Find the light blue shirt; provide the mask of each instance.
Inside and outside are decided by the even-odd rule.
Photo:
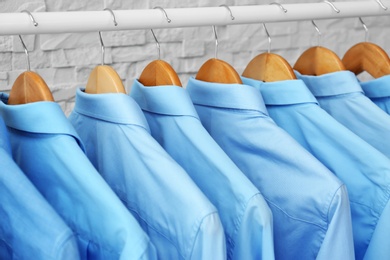
[[[269,118],[259,91],[250,86],[238,84],[222,84],[205,82],[190,78],[187,89],[194,104],[202,123],[211,135],[237,165],[261,191],[273,213],[275,254],[275,259],[354,259],[351,219],[348,195],[345,186],[317,160],[281,129]]]
[[[387,75],[376,79],[364,82],[360,82],[360,84],[366,96],[378,106],[388,114],[390,114],[390,75]]]
[[[33,257],[37,259],[79,259],[77,244],[75,237],[70,229],[35,188],[12,159],[10,147],[4,123],[0,116],[0,259],[29,259]]]
[[[387,236],[390,232],[390,160],[385,156],[342,125],[320,108],[315,98],[307,88],[302,80],[289,80],[269,83],[243,78],[244,83],[253,86],[261,92],[270,115],[278,125],[284,129],[326,166],[347,186],[351,207],[355,252],[356,259],[390,259],[390,241],[386,239],[381,241],[373,238]]]
[[[156,248],[159,259],[226,259],[226,246],[223,229],[216,209],[209,201],[189,177],[185,171],[175,162],[151,136],[149,127],[141,110],[134,100],[127,95],[110,93],[106,94],[89,94],[78,89],[76,95],[76,105],[69,119],[79,134],[86,148],[86,154],[93,164],[127,207],[133,214],[147,233]]]
[[[364,94],[355,75],[349,71],[340,71],[319,76],[312,76],[300,75],[297,71],[296,73],[299,78],[303,80],[309,89],[316,98],[322,108],[338,121],[360,137],[390,158],[390,116],[377,106],[368,98]]]
[[[91,164],[80,147],[81,143],[74,129],[65,116],[57,103],[44,101],[19,105],[7,105],[9,95],[0,93],[0,114],[7,125],[13,156],[16,162],[41,193],[74,232],[76,236],[81,259],[142,259],[155,258],[155,250],[149,239],[140,226],[105,182]]]
[[[225,231],[227,246],[227,253],[228,259],[274,259],[272,220],[272,214],[266,202],[258,190],[230,159],[216,143],[204,128],[200,121],[187,91],[183,88],[176,86],[163,86],[145,87],[136,79],[131,89],[131,95],[141,107],[150,126],[152,135],[164,148],[188,173],[195,182],[218,209]]]

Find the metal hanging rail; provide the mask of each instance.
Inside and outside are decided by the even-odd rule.
[[[316,3],[283,4],[283,6],[288,12],[284,12],[279,6],[275,5],[235,6],[229,6],[235,18],[233,21],[227,8],[219,7],[183,8],[164,9],[172,21],[168,24],[163,13],[157,9],[133,10],[114,10],[118,25],[114,26],[112,19],[112,15],[106,11],[51,12],[37,12],[32,14],[39,26],[34,26],[26,13],[0,13],[0,35],[33,34],[46,34],[59,33],[126,30],[163,28],[196,27],[202,26],[261,23],[308,20],[347,18],[352,17],[379,16],[390,15],[390,8],[386,10],[376,1],[365,1],[361,2],[333,2],[334,6],[341,11],[339,13],[335,12],[329,4],[324,2]],[[390,1],[383,1],[384,6],[390,6]]]

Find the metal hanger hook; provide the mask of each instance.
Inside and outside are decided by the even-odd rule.
[[[369,41],[368,40],[368,32],[369,34],[368,28],[364,22],[363,21],[361,17],[359,17],[359,21],[360,21],[365,31],[365,42]]]
[[[160,9],[163,13],[168,23],[171,23],[171,18],[170,20],[164,8],[160,7],[161,6],[157,6],[152,9]]]
[[[283,12],[286,13],[287,13],[287,9],[284,8],[280,3],[274,2],[269,4],[272,5],[278,5]]]
[[[104,8],[103,10],[105,11],[109,11],[111,13],[114,24],[114,26],[117,26],[118,24],[116,20],[115,14],[114,13],[112,9],[108,8]]]
[[[222,4],[224,5],[220,5],[220,7],[224,7],[228,10],[230,14],[231,20],[235,20],[235,17],[234,17],[230,8],[228,5]]]
[[[27,70],[30,71],[31,71],[30,63],[29,54],[28,50],[23,40],[21,35],[18,35],[25,52],[26,56]],[[28,14],[34,26],[37,27],[38,25],[38,24],[35,20],[33,16],[30,12],[26,10],[22,10],[21,12],[26,13]]]
[[[267,35],[268,41],[268,53],[272,52],[271,51],[271,44],[272,40],[268,31],[266,27],[265,23],[262,23],[263,27],[264,28]]]
[[[27,69],[29,71],[31,70],[30,67],[29,53],[25,44],[21,36],[22,35],[18,35],[20,40],[22,44],[26,55]]]
[[[321,42],[321,38],[322,34],[318,27],[315,23],[314,20],[311,20],[312,23],[315,28],[316,32],[317,30],[318,36],[318,45],[316,46],[320,46]]]
[[[99,31],[98,34],[99,34],[99,38],[101,46],[101,65],[102,65],[106,64],[104,62],[105,52],[105,48],[102,37],[101,31]],[[114,13],[111,9],[107,8],[105,8],[104,11],[109,11],[111,13],[113,20],[114,26],[116,26],[119,24],[116,21],[115,15]]]
[[[101,32],[99,30],[98,35],[99,33],[99,38],[101,46],[101,64],[103,67],[104,63],[105,51],[105,47],[103,41]]]
[[[382,0],[376,0],[376,1],[380,6],[382,8],[386,11],[388,8],[380,1]]]
[[[218,38],[216,28],[214,25],[212,27],[215,39],[215,51],[214,58],[217,59],[218,49]]]
[[[153,30],[154,29],[150,29],[153,36],[155,40],[158,53],[158,60],[160,60],[160,44]]]
[[[340,10],[336,8],[336,6],[331,2],[327,0],[323,1],[323,2],[331,6],[333,10],[337,13],[340,13]]]
[[[38,24],[34,18],[30,11],[26,10],[22,10],[21,12],[26,13],[28,14],[34,26],[37,27],[38,25]]]

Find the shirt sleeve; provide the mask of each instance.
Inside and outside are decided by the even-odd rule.
[[[272,213],[263,197],[259,193],[251,198],[247,205],[245,212],[241,221],[241,225],[240,230],[237,231],[237,244],[235,245],[234,252],[232,259],[275,259],[274,253],[273,234],[273,226]]]
[[[328,215],[329,223],[327,231],[316,260],[328,259],[355,259],[354,250],[352,228],[350,208],[349,200],[347,191],[345,185],[342,185],[335,194],[332,201],[330,206]]]
[[[390,203],[388,202],[382,213],[380,218],[377,224],[374,232],[366,252],[364,259],[390,259],[390,242],[389,238],[390,230]]]
[[[226,245],[224,231],[218,214],[219,213],[215,212],[208,215],[202,219],[200,226],[197,232],[193,248],[189,258],[194,260],[203,259],[208,259],[219,260],[226,259]]]

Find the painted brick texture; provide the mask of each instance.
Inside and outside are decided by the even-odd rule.
[[[65,113],[69,114],[73,108],[76,89],[85,85],[91,70],[101,62],[101,51],[97,33],[77,33],[73,34],[24,35],[23,38],[30,52],[31,68],[43,77],[53,92],[55,100],[61,105]],[[127,9],[146,9],[158,6],[173,8],[218,6],[222,4],[233,5],[245,5],[266,4],[270,1],[238,0],[217,1],[205,0],[194,1],[190,0],[148,0],[142,1],[112,0],[0,0],[0,12],[19,12],[25,9],[32,12],[77,11],[88,11],[101,10],[107,7],[114,10]],[[214,57],[214,40],[211,27],[194,28],[156,29],[155,33],[161,43],[161,58],[170,63],[177,72],[184,86],[190,77],[195,75],[200,66],[208,59]],[[153,38],[149,30],[102,32],[106,48],[105,63],[113,67],[123,80],[125,86],[129,92],[133,80],[139,76],[145,66],[152,60],[157,58],[157,52]],[[268,41],[261,25],[217,26],[219,41],[218,57],[230,63],[240,74],[249,61],[258,54],[267,50]],[[317,34],[309,21],[267,24],[268,30],[272,37],[272,51],[281,55],[292,65],[304,50],[317,44]],[[364,40],[364,30],[356,17],[347,19],[321,20],[316,22],[322,33],[321,45],[335,51],[340,57],[353,45]],[[18,75],[26,69],[25,54],[17,36],[0,36],[0,91],[9,91]],[[386,52],[390,51],[390,36],[389,32],[390,16],[363,18],[370,31],[369,40],[381,46]],[[281,3],[299,3],[310,2],[305,0],[295,0]],[[370,76],[362,74],[361,79],[366,80]]]

